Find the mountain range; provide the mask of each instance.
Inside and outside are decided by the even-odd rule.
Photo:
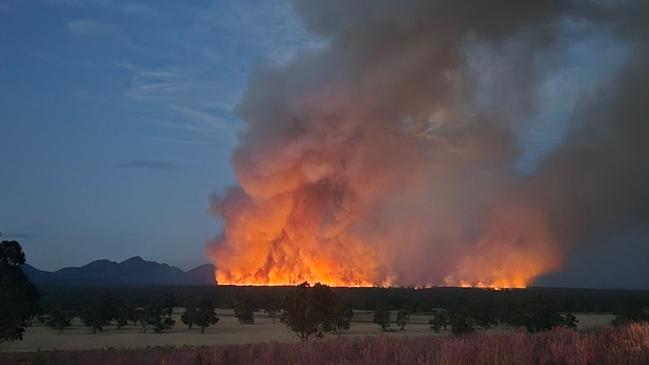
[[[22,270],[37,287],[52,286],[101,286],[124,285],[212,285],[216,284],[215,277],[215,267],[211,264],[202,265],[188,271],[184,271],[168,264],[145,260],[137,256],[121,262],[115,262],[104,259],[94,261],[80,267],[67,267],[53,272],[40,270],[28,264],[22,265]]]

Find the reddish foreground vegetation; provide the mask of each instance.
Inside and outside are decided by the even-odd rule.
[[[344,364],[572,364],[649,364],[649,325],[634,324],[629,326],[581,332],[560,328],[537,334],[531,334],[521,331],[498,333],[479,333],[457,337],[412,338],[402,339],[386,336],[358,338],[348,337],[305,343],[268,343],[215,347],[157,350],[119,351],[115,350],[41,353],[0,358],[0,364],[70,364],[123,365],[172,364],[176,365],[193,364]]]

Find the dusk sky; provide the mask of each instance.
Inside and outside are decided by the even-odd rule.
[[[0,1],[0,181],[0,230],[5,238],[14,238],[24,244],[30,263],[44,270],[83,264],[97,258],[120,260],[136,255],[187,267],[206,262],[203,243],[219,231],[218,223],[207,214],[209,195],[234,181],[228,159],[240,124],[232,111],[246,85],[248,72],[259,62],[282,62],[298,48],[314,46],[315,41],[302,30],[289,5],[279,1],[189,1],[159,1],[144,3],[90,0],[10,1]]]
[[[236,182],[230,160],[239,133],[244,127],[235,110],[252,72],[261,65],[283,65],[301,50],[315,50],[328,46],[326,37],[308,32],[289,2],[278,0],[256,1],[160,1],[138,2],[107,0],[0,0],[0,231],[5,239],[16,239],[23,245],[30,264],[45,270],[82,265],[99,258],[121,261],[135,255],[187,269],[206,262],[205,243],[221,233],[221,222],[209,213],[209,196]],[[532,173],[546,155],[562,144],[570,128],[570,118],[581,95],[591,93],[600,81],[611,77],[627,62],[628,47],[605,30],[592,30],[584,37],[583,24],[566,22],[559,41],[535,60],[549,69],[534,89],[537,107],[517,136],[521,153],[514,166],[520,176]],[[549,284],[636,287],[649,285],[637,272],[648,273],[642,262],[648,256],[643,241],[649,236],[643,228],[609,237],[579,253],[570,255],[563,273],[550,275]],[[492,67],[480,73],[479,98],[489,109],[499,95],[498,75],[509,73],[509,64],[500,64],[487,49],[476,46],[465,51]],[[616,266],[595,274],[591,268],[604,265],[613,256]],[[504,46],[504,53],[520,54],[516,41]]]

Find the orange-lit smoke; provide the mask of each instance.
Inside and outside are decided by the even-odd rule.
[[[523,59],[550,42],[533,36],[533,29],[545,29],[560,4],[553,2],[524,3],[506,0],[508,12],[505,20],[486,2],[410,2],[329,2],[298,2],[298,9],[310,30],[330,40],[328,47],[303,53],[283,65],[260,69],[253,75],[238,111],[247,126],[231,161],[239,184],[213,199],[212,212],[223,220],[223,235],[210,244],[209,253],[217,267],[217,281],[221,284],[282,285],[307,281],[339,286],[397,285],[412,286],[452,285],[494,287],[527,287],[538,275],[557,269],[563,258],[542,205],[525,188],[525,178],[516,174],[513,167],[520,153],[516,131],[521,120],[533,110],[533,80],[539,77],[522,61],[500,75],[498,96],[512,105],[485,105],[477,100],[476,77],[486,69],[473,66],[466,45],[472,41],[488,45],[513,36],[530,45],[518,55]]]

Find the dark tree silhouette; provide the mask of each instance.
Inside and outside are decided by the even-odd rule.
[[[467,313],[463,311],[451,311],[449,314],[449,323],[451,327],[451,332],[456,335],[460,335],[470,333],[476,330],[476,323],[474,319]]]
[[[563,324],[564,320],[554,302],[549,298],[540,296],[525,303],[520,303],[512,307],[513,315],[510,324],[524,327],[530,332],[537,332],[551,329],[553,327]]]
[[[404,330],[405,326],[409,322],[410,318],[410,313],[408,310],[404,309],[400,309],[397,314],[396,322],[397,324],[400,328],[400,330]]]
[[[571,313],[565,313],[563,316],[564,321],[564,325],[568,328],[575,329],[577,328],[577,323],[579,322],[575,315]]]
[[[279,316],[281,312],[281,303],[275,300],[271,299],[267,299],[264,308],[265,311],[272,320],[274,325]]]
[[[354,313],[351,307],[344,305],[341,302],[336,309],[336,317],[335,332],[339,334],[343,331],[349,330]]]
[[[121,304],[117,306],[115,321],[116,321],[117,329],[121,329],[123,327],[127,326],[129,321],[136,323],[135,322],[135,308],[129,305]]]
[[[137,325],[139,325],[142,330],[143,333],[146,333],[146,330],[148,325],[146,308],[142,307],[138,307],[134,309],[133,318],[133,322]]]
[[[349,327],[348,320],[352,318],[349,312],[344,309],[339,300],[333,292],[328,286],[316,283],[312,288],[306,281],[296,287],[287,294],[283,303],[283,311],[281,317],[282,322],[286,324],[288,328],[295,332],[302,341],[307,341],[311,336],[316,335],[322,336],[326,332],[330,332]]]
[[[192,305],[191,305],[187,307],[186,308],[185,312],[181,315],[181,321],[186,325],[187,325],[189,330],[191,330],[195,322],[197,315],[197,310],[196,306]]]
[[[324,284],[316,283],[310,290],[312,304],[311,304],[315,311],[315,320],[319,323],[317,335],[321,338],[325,332],[331,332],[336,330],[339,317],[339,309],[341,305],[340,301],[330,287]]]
[[[194,321],[196,325],[201,327],[201,333],[204,333],[206,327],[217,324],[219,322],[219,318],[215,310],[214,304],[211,300],[207,299],[202,299],[195,311],[195,317]]]
[[[449,323],[449,316],[447,310],[433,310],[433,318],[429,322],[430,326],[435,332],[439,332],[442,329],[447,330]]]
[[[111,296],[107,295],[101,298],[100,300],[87,303],[80,312],[79,315],[84,324],[92,329],[92,333],[95,334],[99,331],[102,331],[104,327],[108,325],[113,319],[117,317],[118,306],[119,304],[118,300]]]
[[[45,325],[51,328],[61,331],[71,325],[71,321],[75,314],[71,311],[60,308],[56,308],[51,310],[47,317],[46,322],[45,320]]]
[[[235,316],[241,324],[254,324],[254,315],[255,307],[251,300],[244,297],[239,299],[236,304],[234,310],[234,314]]]
[[[377,324],[381,327],[383,331],[386,331],[390,323],[390,312],[387,308],[383,306],[378,306],[374,314],[373,321],[373,322]]]
[[[145,318],[146,324],[152,326],[155,333],[160,333],[164,330],[172,328],[176,321],[172,319],[173,307],[175,300],[174,296],[167,295],[163,295],[154,303],[148,306],[145,310]]]
[[[26,261],[25,256],[20,245],[17,241],[2,241],[0,244],[0,343],[7,341],[21,340],[25,329],[28,325],[28,320],[38,313],[39,293],[22,271],[21,267]]]
[[[475,326],[479,327],[483,329],[488,329],[497,325],[498,323],[497,315],[496,314],[491,306],[483,305],[479,303],[472,303],[467,305],[463,306],[459,309],[463,314],[466,318],[471,318]]]

